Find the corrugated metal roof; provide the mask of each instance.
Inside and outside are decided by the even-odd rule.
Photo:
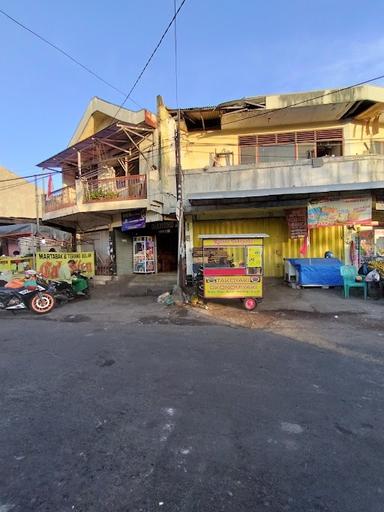
[[[44,168],[52,168],[61,167],[64,163],[69,164],[77,165],[77,153],[79,150],[84,158],[85,159],[92,154],[94,146],[97,141],[108,141],[118,146],[123,141],[125,145],[129,142],[123,131],[123,126],[135,130],[140,130],[142,134],[150,134],[154,129],[147,127],[139,127],[136,125],[127,123],[115,122],[106,128],[83,140],[71,146],[42,162],[36,165],[39,167]],[[124,134],[124,141],[117,140],[110,138],[120,134]],[[132,134],[132,138],[135,139],[135,135]],[[142,139],[137,137],[138,141]]]

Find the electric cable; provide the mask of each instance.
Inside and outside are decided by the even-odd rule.
[[[97,79],[105,85],[109,87],[119,94],[128,98],[125,92],[120,89],[107,80],[74,57],[54,43],[53,43],[40,34],[30,28],[4,11],[5,10],[0,9],[0,13],[23,29],[27,31],[37,38],[57,51]],[[129,97],[130,100],[137,106],[142,109],[144,108],[136,102],[133,98]]]
[[[150,63],[160,47],[164,39],[172,25],[176,19],[179,13],[187,0],[182,0],[181,4],[177,9],[160,38],[157,44],[137,77],[123,101],[120,105],[115,114],[113,120],[115,120],[120,111],[124,106],[126,102],[130,97],[132,93],[141,79],[144,73],[148,67]]]

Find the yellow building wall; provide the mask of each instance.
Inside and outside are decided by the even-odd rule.
[[[97,132],[107,127],[111,124],[113,120],[110,116],[103,114],[100,112],[94,112],[89,118],[80,136],[73,142],[75,143],[85,139],[93,135]]]
[[[250,130],[203,131],[184,133],[182,135],[182,165],[183,169],[194,169],[206,167],[210,165],[210,154],[214,153],[233,152],[233,165],[238,165],[239,160],[238,137],[243,135],[262,134],[322,129],[343,128],[344,142],[344,156],[365,155],[371,153],[371,140],[380,140],[384,141],[384,124],[367,123],[364,121],[354,121],[354,122],[342,124],[316,124],[284,127],[284,126],[267,129],[257,128]]]
[[[35,185],[23,180],[14,180],[16,181],[3,182],[0,187],[0,217],[5,218],[17,218],[36,219],[36,206]],[[0,180],[13,180],[20,177],[3,167],[0,167]],[[39,211],[41,217],[41,197],[42,191],[39,187]]]
[[[312,124],[308,125],[274,127],[273,129],[264,128],[258,128],[243,130],[205,131],[182,133],[182,165],[183,169],[195,169],[209,166],[210,162],[210,153],[233,152],[233,165],[239,165],[239,160],[238,137],[244,135],[263,134],[283,132],[291,132],[307,130],[344,128],[344,138],[352,138],[352,124],[328,124],[323,123],[321,124]],[[348,153],[345,150],[345,154],[355,154],[354,152]],[[353,135],[354,140],[358,135]]]
[[[253,219],[225,220],[193,221],[193,245],[195,249],[201,247],[201,242],[198,235],[215,234],[264,233],[269,235],[269,238],[265,239],[264,260],[264,272],[267,277],[282,277],[284,273],[284,258],[302,257],[299,251],[304,239],[292,240],[288,238],[288,230],[285,218],[257,218]],[[311,230],[310,237],[310,246],[308,251],[306,257],[323,257],[325,252],[328,250],[332,251],[336,258],[344,259],[343,227],[328,227],[326,228],[318,228]]]

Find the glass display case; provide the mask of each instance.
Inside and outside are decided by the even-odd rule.
[[[157,273],[156,241],[155,236],[141,236],[139,237],[133,237],[133,273]]]

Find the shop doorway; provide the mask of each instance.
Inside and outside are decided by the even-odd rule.
[[[177,252],[178,236],[177,229],[170,229],[166,230],[161,230],[157,231],[156,235],[157,243],[157,266],[158,272],[176,272],[177,268]]]

